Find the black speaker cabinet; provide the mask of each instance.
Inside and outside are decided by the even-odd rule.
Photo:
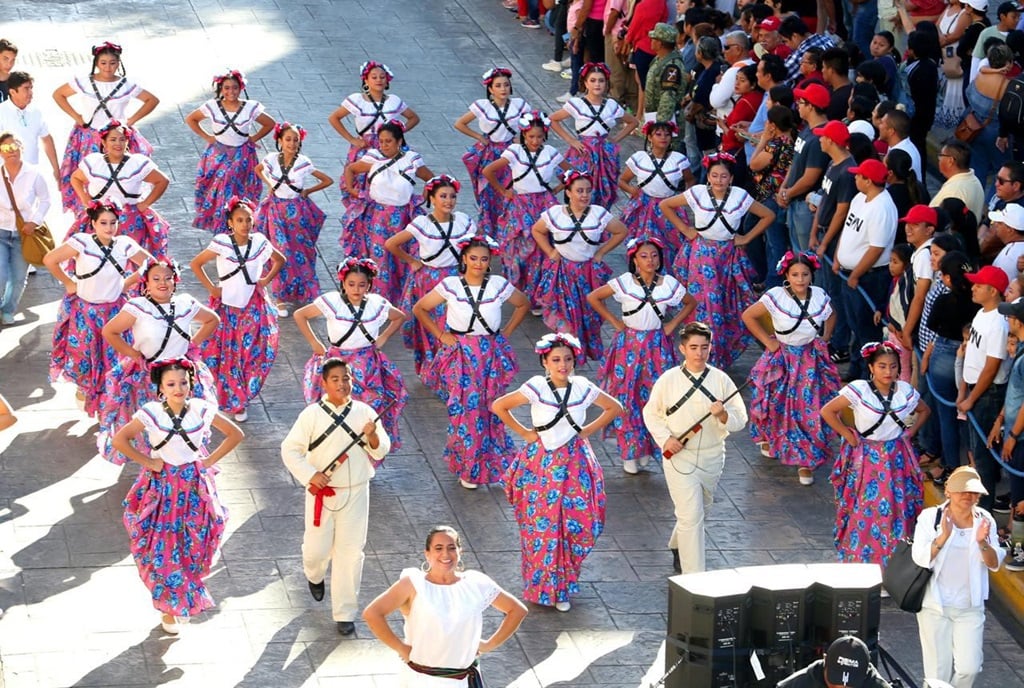
[[[669,579],[669,612],[665,659],[667,672],[682,658],[682,664],[670,674],[665,684],[666,688],[732,688],[750,685],[749,651],[750,643],[749,619],[751,604],[749,581],[732,569],[676,576]]]
[[[845,635],[855,635],[867,644],[872,656],[872,662],[877,664],[877,649],[880,621],[881,593],[881,568],[874,564],[837,563],[808,565],[807,569],[814,581],[813,642],[817,653],[823,652],[835,638]]]
[[[765,678],[755,685],[774,687],[777,683],[808,663],[810,655],[814,601],[813,579],[809,575],[805,564],[738,568],[737,572],[751,583],[751,597],[750,634],[752,647],[756,650]]]

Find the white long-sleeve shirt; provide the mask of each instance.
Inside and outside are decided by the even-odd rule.
[[[659,447],[663,447],[670,437],[679,437],[710,410],[712,402],[702,391],[696,390],[682,407],[671,415],[667,415],[667,410],[677,403],[690,389],[692,384],[677,365],[664,373],[653,385],[649,399],[643,410],[644,423]],[[737,395],[725,402],[728,419],[723,424],[713,416],[702,422],[702,429],[687,443],[687,449],[712,452],[721,451],[724,440],[730,433],[741,430],[748,421],[747,412],[741,396]],[[720,401],[737,389],[735,383],[721,370],[707,365],[709,373],[701,384]],[[702,374],[690,372],[696,379]]]
[[[11,183],[18,209],[24,221],[38,224],[42,223],[50,207],[50,195],[44,178],[35,167],[27,163],[22,163],[22,167]],[[15,230],[16,226],[15,214],[12,207],[11,199],[5,188],[0,188],[0,229]],[[6,167],[2,173],[7,176]],[[0,187],[4,187],[1,180]]]

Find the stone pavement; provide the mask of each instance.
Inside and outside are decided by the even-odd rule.
[[[72,686],[394,686],[397,659],[359,623],[355,638],[339,639],[325,605],[311,601],[300,569],[301,492],[280,463],[278,443],[303,405],[300,384],[308,349],[291,321],[283,322],[281,353],[259,401],[252,407],[243,445],[222,463],[219,488],[231,511],[228,540],[209,585],[219,604],[174,639],[163,634],[128,554],[120,504],[136,468],[117,469],[94,456],[94,425],[75,408],[70,388],[46,384],[48,345],[60,291],[48,275],[32,276],[24,302],[27,318],[0,332],[0,389],[19,413],[19,424],[0,438],[0,606],[7,611],[0,623],[0,684],[10,688]],[[397,73],[393,87],[424,119],[408,140],[433,169],[466,177],[459,158],[467,142],[449,126],[482,91],[478,76],[493,65],[512,64],[516,93],[549,112],[568,83],[538,67],[551,56],[547,32],[522,30],[496,0],[390,0],[386,3],[345,0],[189,2],[174,0],[121,3],[18,0],[6,3],[3,33],[22,48],[18,66],[35,74],[37,95],[61,147],[70,124],[47,96],[72,73],[88,70],[88,47],[107,39],[123,44],[128,72],[163,101],[142,127],[173,186],[158,206],[172,224],[172,253],[186,263],[209,239],[189,226],[193,170],[202,144],[180,122],[206,95],[210,74],[229,65],[249,74],[249,96],[262,101],[274,117],[301,123],[311,131],[304,152],[335,178],[346,146],[326,123],[328,113],[358,85],[358,65],[368,59],[383,60]],[[624,475],[612,443],[596,442],[608,491],[607,528],[583,570],[580,593],[568,615],[533,606],[520,632],[484,664],[489,686],[646,686],[660,675],[659,647],[665,633],[671,502],[657,469],[635,476]],[[521,589],[516,525],[499,487],[463,491],[439,459],[444,443],[445,409],[414,377],[411,358],[396,338],[386,349],[403,370],[412,398],[403,420],[404,449],[391,457],[374,482],[362,602],[367,602],[420,560],[424,533],[435,523],[453,523],[464,535],[467,566],[481,568],[514,594]],[[823,470],[813,488],[800,487],[791,471],[761,457],[744,433],[731,441],[729,460],[708,524],[709,568],[833,560],[831,490]],[[978,688],[1021,685],[1018,636],[990,615],[986,636],[986,666]],[[888,605],[883,612],[882,641],[915,675],[920,671],[915,620]],[[339,203],[335,189],[317,199],[330,216],[321,241],[323,279],[338,260]],[[525,378],[537,370],[530,344],[545,331],[532,316],[513,338]],[[731,372],[741,378],[755,359],[751,352]],[[200,296],[197,280],[187,274],[181,288]]]

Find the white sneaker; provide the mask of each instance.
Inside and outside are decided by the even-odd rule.
[[[284,318],[289,316],[289,311],[286,305],[280,303],[277,307],[277,312],[278,316]]]
[[[561,67],[564,68],[569,68],[571,65],[571,58],[564,58],[560,63]]]
[[[565,69],[560,72],[560,76],[562,79],[571,80],[572,78],[572,73],[570,69]]]
[[[622,461],[624,472],[630,474],[634,475],[638,473],[637,461],[633,459],[626,459]]]
[[[813,473],[810,469],[806,468],[799,468],[798,473],[800,485],[809,486],[814,484],[814,477]]]
[[[559,103],[566,103],[572,97],[570,93],[567,92],[562,95],[557,97],[556,100]]]
[[[556,610],[560,612],[568,612],[571,608],[570,602],[567,601],[563,602],[558,602],[554,605]]]
[[[243,409],[241,412],[234,414],[234,420],[238,422],[246,422],[248,418],[247,411]]]
[[[460,479],[460,483],[463,488],[470,490],[474,490],[478,489],[479,485],[471,483],[467,481]]]
[[[639,458],[638,463],[641,468],[646,468],[650,463],[653,458],[649,455],[644,455]]]
[[[561,62],[552,60],[542,64],[541,67],[543,70],[555,72],[560,72],[563,66]]]
[[[37,268],[33,265],[28,265],[26,274],[29,275],[33,275],[37,273]]]

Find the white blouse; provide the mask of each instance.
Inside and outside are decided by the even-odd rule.
[[[531,153],[521,144],[513,143],[506,150],[502,152],[501,157],[509,161],[509,168],[512,179],[512,189],[516,194],[537,193],[549,191],[558,185],[556,176],[560,170],[559,165],[564,161],[564,157],[557,149],[547,144],[535,155]]]
[[[50,193],[45,179],[36,167],[23,161],[21,169],[12,181],[8,178],[11,183],[19,212],[25,222],[43,223],[50,206]],[[16,230],[16,219],[10,196],[4,188],[0,188],[0,229],[11,231]],[[4,168],[1,173],[6,177],[8,172]],[[0,187],[4,186],[2,180],[0,180]]]
[[[504,277],[490,274],[484,287],[468,285],[468,294],[462,283],[462,277],[446,277],[433,289],[446,300],[446,324],[448,331],[464,333],[470,336],[485,336],[490,334],[474,313],[470,298],[477,302],[479,312],[491,330],[497,332],[501,326],[502,316],[502,304],[514,294],[514,287]]]
[[[734,186],[730,188],[728,196],[722,201],[712,200],[706,185],[697,185],[683,192],[694,217],[694,226],[704,239],[719,241],[733,241],[736,233],[740,231],[744,217],[754,201],[753,197],[743,189]],[[716,205],[721,208],[720,216],[715,210]]]
[[[134,271],[134,267],[129,267],[130,258],[142,250],[138,243],[130,237],[123,235],[115,235],[112,240],[110,251],[111,258],[121,269],[120,273],[111,260],[105,260],[103,251],[97,243],[95,235],[84,233],[76,233],[69,238],[66,243],[78,252],[75,261],[75,273],[72,277],[76,283],[76,294],[85,301],[96,304],[113,302],[119,300],[124,288],[125,275],[130,276]]]
[[[137,98],[144,91],[139,85],[124,77],[111,82],[91,80],[89,76],[80,76],[71,80],[68,85],[85,99],[87,106],[82,113],[84,119],[91,129],[99,130],[106,126],[112,119],[125,123],[127,119],[127,108],[133,98]],[[100,106],[100,99],[105,99],[104,104],[105,108]],[[106,114],[109,109],[110,115]]]
[[[521,116],[531,110],[530,106],[524,99],[516,97],[509,97],[505,108],[499,110],[490,99],[478,99],[470,105],[469,110],[476,117],[479,130],[484,135],[493,143],[503,143],[511,141],[518,136],[517,121]]]
[[[876,424],[883,413],[883,404],[871,389],[868,380],[855,380],[842,388],[838,393],[850,401],[853,409],[855,424],[858,433],[863,433]],[[905,423],[908,416],[912,414],[920,402],[920,394],[906,382],[897,381],[893,383],[893,396],[890,409]],[[873,441],[886,441],[896,439],[903,435],[904,431],[887,413],[883,422],[866,439]]]
[[[616,125],[618,121],[625,113],[624,109],[613,99],[607,98],[598,106],[593,105],[584,97],[576,96],[570,98],[562,108],[573,118],[577,137],[583,137],[606,136]]]
[[[89,153],[81,160],[78,169],[82,171],[87,180],[86,190],[94,200],[115,203],[121,206],[139,203],[149,191],[149,186],[144,180],[153,171],[158,169],[155,163],[148,157],[138,153],[126,155],[122,162],[115,165],[107,162],[103,153]]]
[[[215,404],[200,398],[192,398],[187,401],[187,409],[180,425],[194,446],[201,451],[209,440],[213,420],[218,410]],[[133,419],[139,420],[143,426],[150,444],[154,446],[163,442],[174,429],[171,416],[163,409],[163,402],[152,401],[145,404],[133,415]],[[152,458],[158,458],[173,466],[180,466],[203,459],[202,453],[192,450],[181,436],[176,431],[163,447],[152,451]]]
[[[264,111],[263,105],[256,101],[240,101],[241,105],[240,109],[234,113],[228,112],[225,117],[216,99],[210,99],[199,108],[211,122],[211,132],[219,143],[232,147],[237,147],[246,143],[251,135],[259,130],[258,118]]]
[[[268,239],[261,233],[253,232],[249,236],[249,242],[243,246],[235,245],[231,234],[216,235],[208,245],[207,249],[217,254],[216,263],[218,283],[222,290],[221,300],[224,305],[236,308],[242,308],[247,306],[256,289],[256,285],[273,253],[273,248]],[[239,268],[244,264],[244,270]]]
[[[589,205],[580,221],[580,229],[577,229],[566,205],[557,205],[546,210],[541,216],[549,229],[549,241],[562,258],[576,262],[584,262],[592,259],[602,241],[602,236],[608,224],[612,219],[612,215],[602,207],[595,205]]]
[[[657,161],[660,165],[660,175],[654,158],[649,152],[639,151],[629,157],[626,163],[627,168],[632,171],[642,192],[653,198],[663,199],[679,193],[678,189],[682,186],[684,172],[690,169],[690,163],[686,156],[674,151],[669,152],[666,158]]]
[[[783,287],[773,287],[763,294],[759,300],[768,311],[772,319],[776,339],[784,345],[803,346],[821,336],[806,316],[801,319],[800,307],[793,296]],[[807,316],[823,331],[825,323],[833,312],[829,296],[824,290],[816,286],[810,286],[810,301],[806,308]],[[792,329],[796,326],[796,330],[787,334],[782,334]]]
[[[372,345],[382,329],[386,328],[389,318],[389,311],[392,305],[384,296],[371,293],[364,296],[365,307],[359,320],[371,337],[370,339],[357,324],[353,307],[357,313],[360,305],[354,303],[351,308],[343,302],[341,295],[337,290],[318,296],[313,303],[325,317],[327,324],[328,338],[332,346],[336,346],[344,351],[360,349]],[[336,342],[347,335],[346,339],[340,343]]]
[[[173,295],[169,304],[158,304],[145,297],[136,297],[129,300],[122,309],[134,317],[135,321],[131,328],[133,339],[133,348],[139,351],[150,361],[182,358],[187,355],[190,341],[169,324],[167,318],[171,317],[172,309],[174,324],[185,333],[190,333],[191,324],[195,316],[200,310],[200,303],[189,294],[182,293]],[[166,335],[168,343],[160,350]],[[161,309],[167,316],[161,315]]]
[[[607,284],[612,288],[614,300],[621,305],[623,322],[630,329],[641,331],[648,331],[661,328],[665,321],[669,320],[669,310],[681,304],[686,294],[686,289],[671,275],[663,275],[661,283],[656,285],[650,294],[650,298],[664,317],[664,321],[660,319],[644,293],[644,289],[637,281],[632,273],[624,273]]]
[[[298,154],[291,168],[285,176],[281,163],[281,153],[270,153],[262,160],[261,165],[264,172],[273,184],[268,189],[276,198],[287,199],[293,199],[300,195],[301,191],[311,185],[307,182],[316,170],[312,162],[306,155]]]
[[[370,150],[359,160],[371,165],[367,177],[370,197],[378,203],[388,206],[404,206],[411,200],[415,186],[416,171],[424,165],[421,155],[413,151],[405,151],[396,160],[385,156],[377,150]]]
[[[385,123],[396,118],[409,107],[399,96],[392,94],[386,94],[382,105],[371,100],[363,93],[352,93],[340,104],[352,115],[357,136],[362,136],[366,134],[374,133]]]
[[[458,264],[458,253],[457,244],[462,240],[476,235],[478,231],[475,221],[466,214],[456,210],[448,223],[439,223],[430,215],[422,215],[415,217],[404,229],[412,234],[417,244],[420,260],[426,265],[433,268],[451,267]],[[445,233],[449,237],[446,243],[444,237]]]
[[[558,414],[559,403],[549,386],[547,378],[538,374],[532,377],[517,390],[530,401],[531,421],[536,429],[551,423]],[[567,404],[568,415],[582,428],[586,421],[587,410],[600,395],[601,389],[585,378],[580,376],[569,376],[569,398]],[[545,450],[552,451],[562,447],[579,433],[570,425],[568,418],[562,417],[553,428],[537,431]],[[566,393],[566,388],[556,389],[559,398]]]

